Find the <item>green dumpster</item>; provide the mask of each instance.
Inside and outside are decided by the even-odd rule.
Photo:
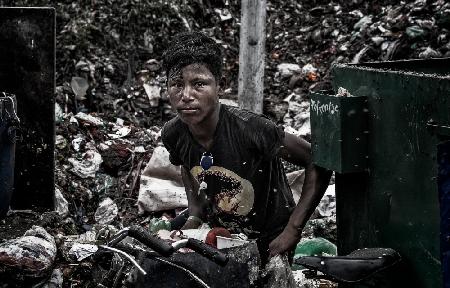
[[[332,71],[334,92],[343,87],[356,97],[339,98],[329,92],[311,94],[311,119],[313,159],[317,165],[336,171],[337,224],[338,228],[338,254],[344,255],[358,248],[369,247],[387,247],[395,249],[403,256],[402,268],[382,287],[450,287],[450,233],[450,163],[450,80],[450,59],[433,59],[370,63],[351,65],[336,65]],[[320,100],[322,104],[333,103],[333,109],[342,113],[316,113],[313,106]],[[358,115],[347,115],[349,110],[354,109]]]

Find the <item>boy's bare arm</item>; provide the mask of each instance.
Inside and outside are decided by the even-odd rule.
[[[285,133],[284,144],[279,153],[279,156],[288,161],[296,165],[300,165],[305,167],[305,178],[300,199],[282,233],[269,244],[270,255],[276,255],[287,251],[295,246],[300,239],[303,228],[319,203],[327,188],[332,172],[320,167],[313,165],[312,160],[310,144],[304,140],[291,134]]]

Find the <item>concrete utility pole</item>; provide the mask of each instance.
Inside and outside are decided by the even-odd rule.
[[[241,18],[240,39],[239,68],[238,99],[239,107],[250,110],[257,113],[262,114],[263,108],[263,99],[265,55],[265,41],[266,11],[266,0],[241,0]]]

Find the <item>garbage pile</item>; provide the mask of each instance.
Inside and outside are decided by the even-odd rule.
[[[6,1],[1,4],[15,6],[51,6],[56,8],[57,22],[57,92],[56,99],[65,112],[103,112],[105,117],[119,117],[140,126],[150,127],[157,122],[162,123],[171,117],[165,90],[165,78],[160,63],[162,52],[172,36],[181,31],[200,30],[213,37],[222,44],[225,54],[224,76],[222,80],[223,97],[236,99],[239,55],[240,1],[234,0],[208,1],[201,0],[183,1],[118,2],[112,5],[106,0],[92,1],[88,10],[82,2],[73,1],[53,3],[46,0]],[[359,0],[349,1],[317,1],[301,2],[291,0],[287,1],[267,1],[265,96],[264,112],[278,122],[286,122],[308,139],[308,122],[303,115],[308,111],[305,107],[292,107],[291,102],[300,103],[308,99],[309,90],[330,89],[329,71],[333,63],[358,63],[366,61],[440,57],[449,57],[450,49],[448,30],[450,26],[450,6],[445,0],[431,1],[420,0],[407,2],[382,0],[370,3]]]
[[[181,31],[200,30],[213,37],[223,45],[225,56],[222,98],[236,100],[239,52],[240,0],[150,1],[75,1],[60,1],[56,3],[47,0],[15,1],[1,1],[4,6],[55,6],[57,16],[56,95],[56,187],[55,204],[56,210],[35,217],[40,226],[0,244],[0,262],[7,248],[25,246],[27,237],[38,237],[40,244],[58,248],[56,254],[34,255],[40,259],[26,259],[28,270],[41,277],[43,268],[46,274],[42,281],[42,287],[62,287],[62,281],[66,287],[84,287],[101,281],[120,269],[123,261],[109,258],[94,267],[90,259],[74,264],[68,253],[73,242],[91,243],[113,234],[119,229],[134,223],[156,231],[155,224],[162,225],[161,216],[170,218],[180,211],[157,204],[140,192],[154,191],[152,184],[161,184],[155,175],[142,175],[152,156],[160,152],[160,131],[164,122],[173,117],[167,97],[164,74],[161,68],[161,55],[171,36]],[[368,3],[360,0],[346,1],[279,1],[267,0],[267,27],[264,113],[285,126],[286,131],[310,139],[308,92],[331,88],[329,72],[334,63],[359,63],[367,61],[441,57],[450,57],[450,4],[443,0],[435,1],[394,2],[382,0]],[[299,243],[297,255],[303,255],[311,243],[316,243],[324,253],[334,253],[332,243],[336,243],[335,198],[332,185],[304,232],[304,242]],[[298,167],[287,166],[290,182],[298,197],[301,192],[302,174]],[[174,181],[167,186],[170,193],[182,194]],[[9,262],[12,271],[23,262]],[[185,208],[184,199],[175,204]]]
[[[267,47],[267,68],[265,72],[266,97],[272,102],[276,99],[288,102],[283,106],[285,114],[269,110],[273,116],[284,115],[282,121],[297,130],[298,134],[308,139],[309,116],[309,105],[303,103],[308,100],[308,92],[331,89],[330,78],[330,70],[333,64],[342,63],[356,63],[421,58],[437,58],[450,56],[450,4],[446,1],[382,1],[368,2],[356,0],[354,1],[286,1],[282,2],[268,1]]]
[[[137,194],[139,190],[139,177],[154,148],[160,140],[160,128],[155,126],[148,128],[138,127],[119,118],[113,123],[92,114],[87,114],[80,112],[75,115],[71,113],[62,115],[58,120],[56,136],[56,207],[61,216],[73,215],[76,226],[85,230],[90,230],[92,223],[109,224],[115,221],[119,213],[121,220],[127,223],[127,217],[132,217],[133,211],[137,211],[135,205]]]

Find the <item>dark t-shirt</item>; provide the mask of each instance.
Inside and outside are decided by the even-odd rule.
[[[282,144],[284,134],[283,130],[266,117],[247,111],[225,105],[221,105],[218,124],[215,133],[212,148],[207,151],[193,138],[186,124],[177,117],[166,123],[162,131],[162,140],[170,155],[170,161],[175,165],[182,165],[189,170],[200,182],[204,180],[207,184],[206,194],[210,200],[209,215],[208,220],[212,226],[220,226],[228,229],[235,233],[243,233],[253,238],[273,239],[283,230],[295,205],[292,194],[285,175],[283,166],[277,154]],[[208,152],[213,156],[214,165],[204,172],[199,163],[203,152]]]

